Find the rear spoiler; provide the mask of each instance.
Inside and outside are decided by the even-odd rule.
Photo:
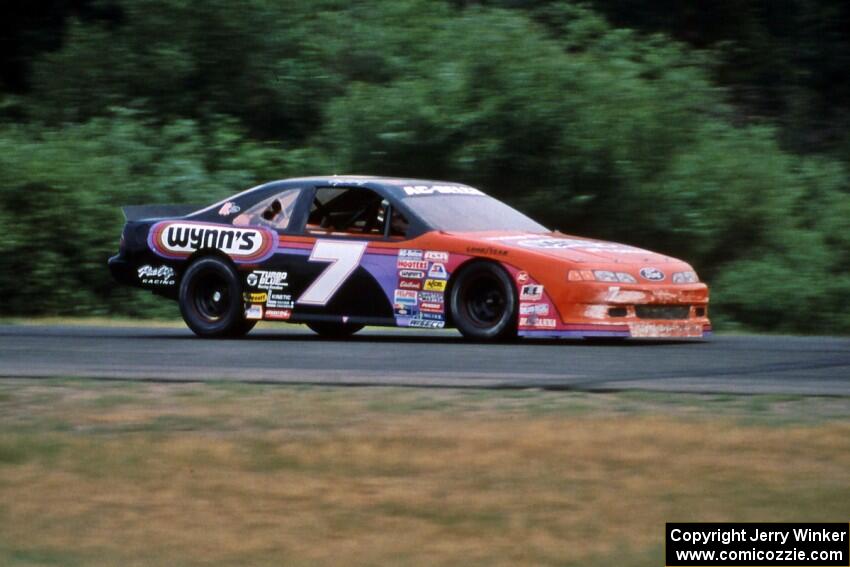
[[[205,207],[205,205],[162,205],[155,204],[151,205],[146,205],[124,206],[122,210],[127,221],[134,221],[146,219],[182,217],[186,216]]]

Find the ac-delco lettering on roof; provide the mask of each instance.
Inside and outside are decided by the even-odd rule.
[[[484,193],[477,189],[471,187],[458,185],[409,185],[402,188],[408,196],[417,196],[439,194],[472,195],[484,196]]]

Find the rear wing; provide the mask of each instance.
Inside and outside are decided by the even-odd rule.
[[[164,205],[155,204],[151,205],[145,205],[123,206],[122,210],[127,221],[134,221],[146,219],[183,217],[188,215],[205,207],[207,205]]]

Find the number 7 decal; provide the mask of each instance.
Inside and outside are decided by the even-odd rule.
[[[367,242],[347,242],[331,240],[317,240],[312,250],[309,261],[314,262],[330,262],[326,269],[318,276],[304,293],[298,298],[297,303],[312,305],[325,305],[356,269],[367,247]]]

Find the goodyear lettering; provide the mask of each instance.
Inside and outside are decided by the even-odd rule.
[[[469,247],[465,250],[470,254],[487,255],[492,255],[507,256],[509,252],[506,250],[492,247],[488,246],[478,246],[476,247]]]

